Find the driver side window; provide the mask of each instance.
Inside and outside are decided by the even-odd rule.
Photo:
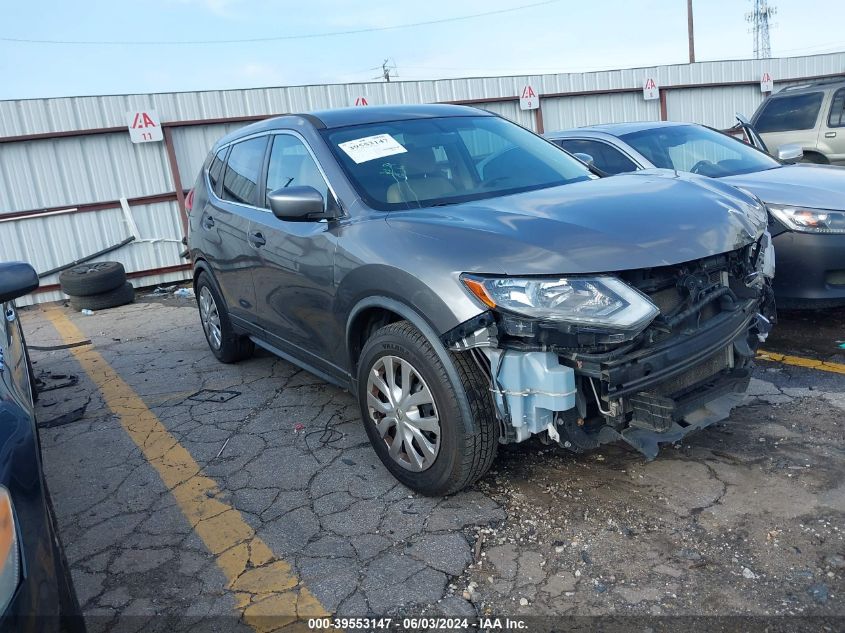
[[[328,186],[317,165],[303,142],[295,136],[288,134],[276,134],[273,139],[268,168],[263,206],[269,208],[267,195],[273,191],[287,187],[310,186],[317,190],[327,202],[329,194]]]

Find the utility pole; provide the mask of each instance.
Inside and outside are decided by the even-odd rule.
[[[689,63],[695,63],[694,29],[693,10],[692,0],[687,0],[688,34],[689,56]]]
[[[391,79],[390,75],[391,69],[388,65],[389,60],[385,59],[382,65],[382,69],[383,75],[384,80],[389,83]]]

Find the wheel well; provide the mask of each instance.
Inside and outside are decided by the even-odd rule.
[[[353,375],[357,368],[357,363],[362,349],[366,342],[375,331],[384,326],[403,319],[401,315],[388,309],[379,307],[371,307],[363,310],[356,315],[350,326],[348,334],[348,347]]]
[[[204,264],[206,264],[205,259],[197,259],[195,263],[193,271],[192,284],[194,291],[196,291],[197,282],[200,274],[205,273],[209,274]]]
[[[818,164],[829,164],[828,158],[823,154],[819,152],[810,150],[804,152],[804,158],[810,160],[807,162],[812,162]]]

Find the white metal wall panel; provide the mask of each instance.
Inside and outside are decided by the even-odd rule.
[[[7,136],[126,126],[126,111],[154,107],[163,122],[176,122],[254,115],[270,115],[352,105],[357,97],[365,97],[371,105],[512,98],[528,83],[540,94],[639,88],[647,75],[655,78],[660,86],[758,81],[764,70],[772,74],[780,87],[807,77],[840,73],[845,69],[845,53],[796,58],[715,62],[585,73],[264,88],[241,90],[101,96],[6,101],[0,101],[0,136]],[[170,192],[174,189],[164,143],[131,144],[126,132],[0,144],[0,215],[14,211],[74,205]],[[0,259],[28,259],[40,270],[53,268],[123,240],[129,233],[120,209],[0,222]],[[603,122],[660,119],[659,101],[644,101],[638,92],[543,98],[544,127],[549,131]],[[175,201],[132,208],[142,238],[165,240],[151,243],[135,243],[105,257],[123,262],[129,271],[151,270],[185,263],[179,257],[182,229]],[[734,110],[750,115],[762,98],[757,85],[732,87],[669,90],[667,103],[669,118],[700,121],[720,128],[731,124]],[[191,186],[212,142],[242,124],[213,124],[172,128],[176,160],[184,187]],[[484,107],[534,130],[534,111],[520,111],[516,101],[486,103]],[[185,277],[182,273],[155,274],[138,279],[135,284],[162,283]],[[38,301],[56,299],[56,292],[35,295]]]
[[[845,52],[803,57],[708,62],[596,72],[381,83],[343,84],[138,95],[123,95],[0,101],[0,136],[6,136],[126,125],[126,112],[138,108],[155,108],[163,121],[192,120],[256,114],[275,114],[351,105],[357,96],[366,96],[370,103],[413,103],[517,96],[524,85],[529,82],[540,94],[641,87],[645,76],[654,76],[660,86],[759,80],[765,70],[779,81],[845,72]]]
[[[39,273],[71,262],[119,242],[130,236],[130,230],[120,208],[75,214],[52,215],[27,219],[17,219],[0,222],[0,243],[3,249],[0,259],[29,261]],[[179,255],[184,248],[181,242],[183,232],[176,202],[163,202],[132,207],[131,212],[140,234],[136,236],[140,241],[133,242],[94,261],[121,261],[129,273],[186,263]],[[58,284],[58,274],[42,278],[42,285]]]
[[[127,134],[100,134],[86,137],[74,137],[1,144],[0,149],[0,214],[18,211],[113,200],[123,197],[136,197],[173,191],[173,185],[165,153],[160,143],[132,144]]]
[[[183,187],[188,188],[192,187],[196,179],[200,169],[212,145],[220,138],[246,124],[236,123],[201,125],[173,128],[173,142],[176,159]]]
[[[533,110],[520,110],[518,102],[513,101],[494,103],[480,104],[476,107],[492,112],[517,123],[529,129],[536,131],[536,122],[535,115]]]
[[[694,122],[722,129],[730,127],[736,123],[735,114],[740,113],[750,118],[764,97],[758,86],[734,86],[728,87],[697,88],[667,91],[667,112],[669,120]]]
[[[543,110],[544,126],[547,132],[602,123],[660,119],[660,108],[658,100],[644,101],[640,93],[616,93],[616,94],[550,98],[543,99],[541,103]]]

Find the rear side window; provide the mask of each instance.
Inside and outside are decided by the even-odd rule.
[[[841,127],[845,126],[845,88],[837,90],[833,98],[828,123],[829,127]]]
[[[814,128],[823,99],[824,94],[819,92],[789,96],[771,98],[764,106],[762,111],[754,123],[758,132],[763,133],[799,130],[805,130]]]
[[[267,140],[266,135],[234,144],[231,149],[228,159],[223,182],[222,198],[229,201],[251,205],[255,204],[256,193]]]
[[[218,184],[219,182],[223,171],[224,165],[225,155],[228,148],[224,148],[219,151],[212,159],[208,169],[208,174],[212,189],[216,194],[219,190]]]
[[[564,139],[556,142],[562,147],[571,153],[583,153],[592,156],[595,167],[608,174],[613,175],[637,170],[636,164],[619,150],[604,142],[584,139]]]

